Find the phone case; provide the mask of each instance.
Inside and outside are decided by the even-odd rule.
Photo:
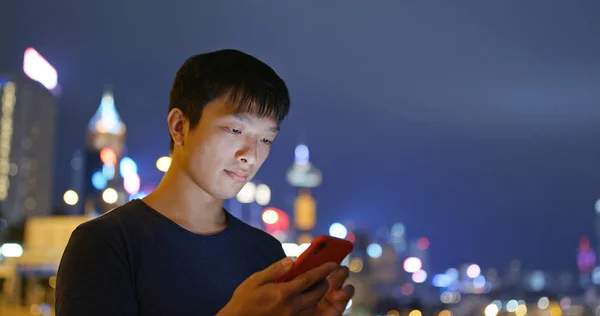
[[[345,257],[353,250],[353,244],[349,241],[342,239],[324,235],[322,235],[315,238],[310,245],[295,261],[292,267],[288,273],[277,282],[287,282],[304,273],[310,270],[328,262],[335,262],[340,264]]]

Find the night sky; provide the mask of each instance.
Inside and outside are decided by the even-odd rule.
[[[285,169],[292,163],[294,146],[303,141],[311,148],[311,159],[324,173],[324,184],[313,192],[318,202],[319,230],[323,233],[332,221],[352,221],[373,232],[381,225],[401,220],[406,226],[409,237],[427,236],[431,239],[433,268],[442,269],[469,261],[504,269],[512,258],[521,259],[525,269],[574,270],[576,249],[580,236],[593,235],[594,203],[600,194],[600,1],[368,1],[177,1],[180,7],[165,1],[147,0],[142,8],[136,1],[4,0],[0,14],[1,41],[0,60],[11,60],[29,46],[37,48],[57,69],[64,94],[59,102],[55,200],[59,205],[62,193],[70,187],[70,156],[83,145],[86,124],[98,106],[105,83],[113,86],[117,108],[128,129],[128,154],[138,162],[143,184],[156,184],[162,175],[154,168],[157,157],[168,154],[167,108],[169,88],[178,67],[192,54],[225,48],[241,49],[269,63],[287,81],[293,99],[292,109],[270,157],[256,178],[273,187],[273,205],[289,210],[294,191],[285,182]]]

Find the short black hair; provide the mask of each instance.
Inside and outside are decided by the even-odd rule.
[[[237,105],[240,112],[249,112],[264,117],[273,117],[279,125],[288,114],[290,106],[289,92],[285,83],[272,68],[255,57],[238,50],[226,49],[192,56],[185,61],[176,74],[170,94],[169,105],[169,112],[174,108],[179,108],[189,121],[190,128],[195,128],[199,122],[204,106],[209,103],[229,93],[231,103]],[[174,145],[172,137],[169,145],[172,152]]]

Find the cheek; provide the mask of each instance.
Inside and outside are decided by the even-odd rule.
[[[188,167],[195,171],[197,173],[207,173],[211,167],[215,163],[216,157],[215,153],[219,153],[219,149],[215,147],[215,137],[197,132],[193,134],[190,134],[185,145],[187,163]]]
[[[258,167],[259,167],[265,162],[269,155],[270,151],[270,147],[262,145],[259,145],[263,148],[259,148],[258,153]]]
[[[216,134],[204,139],[199,149],[199,156],[202,161],[198,161],[204,165],[209,165],[215,168],[230,165],[235,159],[236,151],[239,145],[234,138],[228,137],[230,135]]]

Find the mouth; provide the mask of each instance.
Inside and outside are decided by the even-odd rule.
[[[247,172],[241,171],[236,170],[236,171],[229,170],[225,169],[226,174],[230,177],[236,182],[240,182],[241,183],[246,182],[249,176]]]

